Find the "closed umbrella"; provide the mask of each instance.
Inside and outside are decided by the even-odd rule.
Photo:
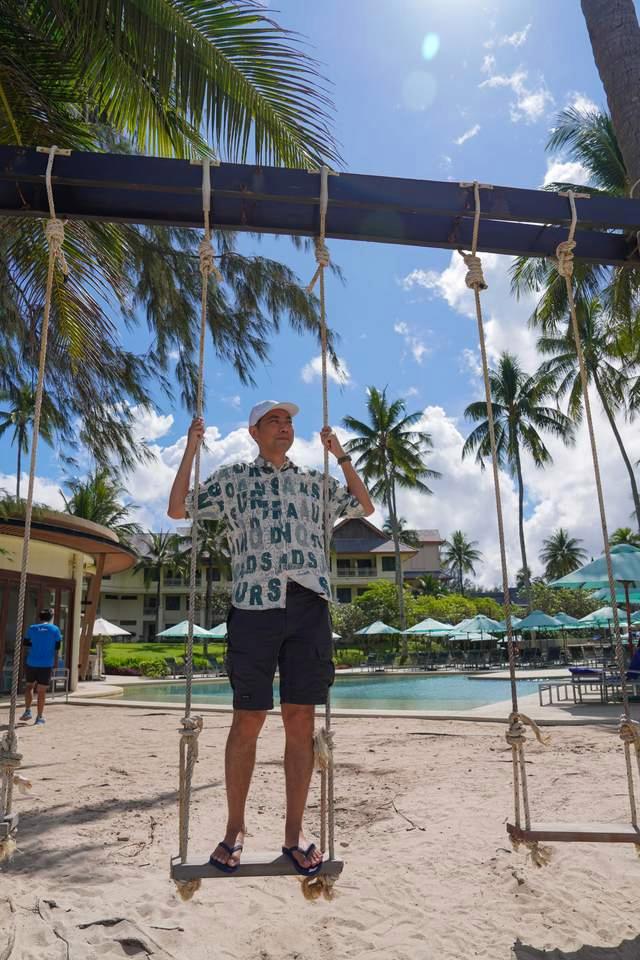
[[[629,651],[633,652],[633,644],[631,638],[631,625],[630,592],[632,588],[640,589],[640,549],[628,544],[620,544],[611,548],[611,557],[614,581],[622,586],[625,596],[626,615],[629,632]],[[579,588],[596,590],[606,587],[609,583],[606,559],[604,555],[569,574],[551,583],[550,586],[575,589]]]

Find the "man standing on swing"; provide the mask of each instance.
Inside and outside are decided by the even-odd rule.
[[[298,468],[286,455],[294,440],[293,418],[299,411],[297,404],[265,400],[252,408],[249,417],[249,431],[260,451],[252,463],[237,463],[222,467],[200,485],[197,515],[226,519],[229,525],[229,544],[232,560],[232,606],[228,620],[228,672],[233,691],[234,713],[225,751],[225,767],[228,814],[225,836],[212,853],[209,861],[222,872],[233,873],[239,866],[245,831],[245,807],[255,762],[257,740],[269,710],[273,708],[273,678],[279,667],[281,712],[285,731],[286,822],[283,850],[299,874],[312,877],[320,869],[323,853],[305,839],[302,823],[313,767],[314,705],[325,704],[334,676],[331,627],[328,604],[331,598],[330,577],[325,556],[322,472]],[[330,530],[339,517],[369,516],[375,511],[367,490],[330,427],[321,430],[321,441],[343,470],[346,486],[329,477],[328,506]],[[195,418],[189,429],[186,448],[170,494],[168,515],[176,520],[186,517],[193,499],[189,487],[195,454],[204,437],[204,420]]]

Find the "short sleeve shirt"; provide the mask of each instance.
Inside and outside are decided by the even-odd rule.
[[[26,664],[31,667],[53,667],[56,651],[60,648],[62,639],[59,627],[49,622],[45,622],[32,625],[28,628],[25,641],[27,648]]]
[[[230,529],[229,542],[232,565],[232,604],[240,609],[255,610],[284,608],[286,604],[286,581],[291,579],[331,601],[331,588],[324,547],[323,492],[323,474],[319,471],[301,469],[287,459],[280,469],[260,456],[251,463],[237,463],[220,468],[200,485],[198,500],[198,516],[228,520]],[[329,519],[331,528],[338,518],[362,516],[365,510],[345,486],[330,476],[328,494]],[[192,514],[193,496],[191,491],[186,502],[188,513]]]

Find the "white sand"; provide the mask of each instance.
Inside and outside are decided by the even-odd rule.
[[[511,852],[503,824],[511,812],[511,764],[500,725],[410,720],[337,720],[337,849],[347,863],[333,903],[303,901],[296,879],[206,881],[192,902],[182,903],[168,877],[168,860],[176,849],[177,816],[175,800],[178,715],[143,709],[55,705],[49,709],[46,728],[21,727],[24,773],[34,781],[33,795],[15,800],[21,818],[18,854],[0,873],[0,960],[100,960],[129,957],[254,960],[466,960],[472,958],[531,960],[636,960],[640,955],[640,862],[633,846],[556,845],[551,867],[535,868],[523,852]],[[614,732],[603,727],[553,728],[551,747],[528,746],[532,807],[538,819],[625,820],[627,809],[622,748]],[[202,735],[193,806],[191,853],[208,852],[221,836],[224,818],[222,753],[228,717],[208,715]],[[279,717],[272,717],[261,739],[251,801],[249,848],[278,850],[282,842],[282,738]],[[317,787],[314,782],[308,827],[311,834],[317,812]]]

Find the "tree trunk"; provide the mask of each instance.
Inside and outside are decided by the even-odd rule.
[[[634,471],[615,421],[615,418],[605,397],[598,378],[594,371],[594,383],[603,408],[615,437],[623,460],[628,473],[631,488],[637,527],[640,533],[640,497]]]
[[[406,621],[404,604],[403,581],[403,574],[401,562],[400,546],[400,542],[397,518],[397,510],[395,492],[395,487],[390,481],[389,488],[389,502],[390,518],[392,526],[395,557],[395,577],[398,596],[398,602],[400,629],[403,632],[406,628]],[[407,637],[403,635],[401,639],[401,656],[402,662],[405,662],[408,651],[408,642]]]
[[[22,455],[22,438],[19,434],[18,439],[17,469],[16,488],[16,498],[19,502],[20,498],[21,467]]]
[[[161,583],[162,569],[159,565],[157,568],[158,579],[158,583],[156,597],[156,626],[155,630],[156,638],[160,630],[160,612],[161,590]]]
[[[459,567],[459,587],[460,595],[464,597],[463,576],[463,572],[462,561],[460,558]]]
[[[532,598],[528,564],[527,562],[525,538],[524,531],[524,485],[523,483],[519,449],[516,443],[516,467],[518,486],[518,510],[519,532],[522,566],[523,564],[523,573],[527,603],[527,613],[531,612],[532,606]]]
[[[630,187],[640,178],[640,125],[638,121],[640,110],[640,29],[633,0],[581,0],[582,11],[585,19],[596,64],[605,92],[616,135],[623,156]]]

